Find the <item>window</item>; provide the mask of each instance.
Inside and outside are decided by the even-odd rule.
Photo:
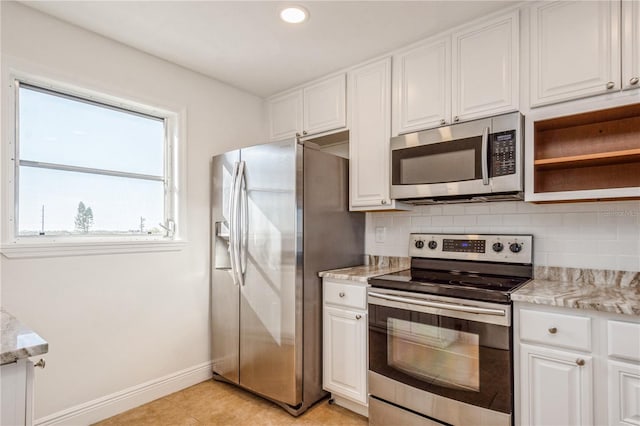
[[[175,236],[176,203],[175,174],[175,114],[121,103],[110,102],[92,95],[85,95],[15,80],[15,127],[13,203],[15,208],[12,227],[13,242],[24,243],[60,242],[133,241],[162,241],[173,240]]]

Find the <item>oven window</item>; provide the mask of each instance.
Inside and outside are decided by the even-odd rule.
[[[390,366],[409,375],[447,388],[479,391],[479,338],[478,334],[463,331],[453,330],[432,325],[416,323],[396,318],[388,318],[387,351],[387,359]]]

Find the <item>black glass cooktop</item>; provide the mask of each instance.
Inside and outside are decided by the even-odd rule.
[[[410,269],[369,279],[369,283],[374,287],[400,290],[485,301],[504,303],[511,303],[510,293],[529,281],[529,277],[519,277],[452,271],[421,269]]]

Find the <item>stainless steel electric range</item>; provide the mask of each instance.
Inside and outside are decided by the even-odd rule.
[[[510,294],[532,278],[533,237],[529,235],[484,235],[410,234],[411,269],[370,279],[368,295],[369,329],[369,425],[409,424],[414,425],[513,425],[513,397],[512,306]]]

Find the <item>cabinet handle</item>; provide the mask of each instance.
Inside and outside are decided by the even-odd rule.
[[[446,123],[447,122],[443,119],[440,120],[440,125],[445,125]]]
[[[635,85],[639,83],[640,82],[640,78],[638,77],[634,77],[629,80],[630,85]]]
[[[297,138],[301,137],[301,134],[299,132],[296,132],[296,137],[299,137]]]
[[[38,362],[34,364],[34,367],[39,367],[44,369],[46,365],[46,361],[45,360],[41,358]]]
[[[303,133],[302,131],[303,135],[307,135],[307,131],[303,131]]]
[[[583,359],[577,359],[576,362],[577,365],[580,366],[584,366],[585,364],[585,360]]]
[[[455,116],[453,121],[455,122],[459,122],[460,121],[458,116]]]
[[[343,298],[345,295],[345,293],[344,292],[340,292],[339,295],[339,297]]]
[[[356,314],[355,318],[357,319],[355,320],[359,320],[363,317],[359,314]]]
[[[381,203],[382,205],[386,205],[387,203],[387,201],[386,200],[382,200]]]
[[[615,83],[611,81],[610,81],[606,84],[606,88],[609,90],[613,89],[615,87]]]
[[[557,333],[557,329],[556,327],[552,327],[548,329],[548,332],[551,334],[555,334]]]

